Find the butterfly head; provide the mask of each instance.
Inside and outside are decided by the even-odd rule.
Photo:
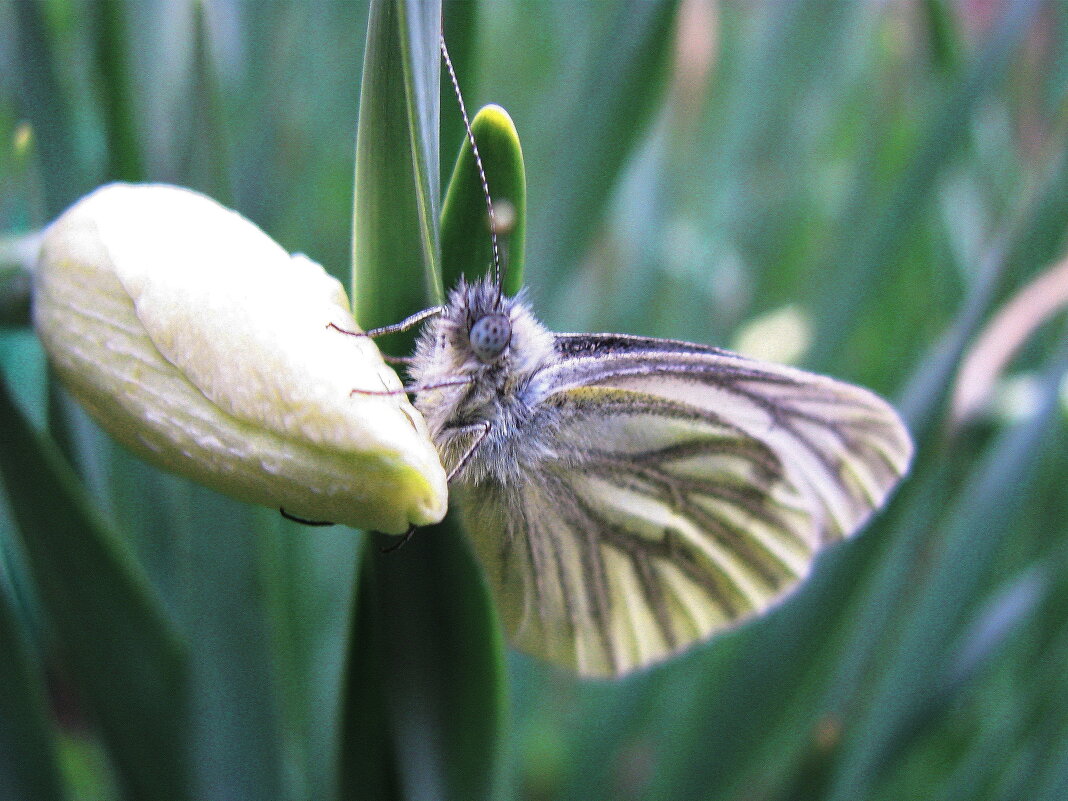
[[[517,347],[522,348],[524,327],[524,311],[522,303],[517,303],[516,299],[502,296],[492,278],[488,277],[472,283],[463,282],[450,296],[449,312],[445,315],[453,321],[451,339],[458,351],[466,353],[472,364],[488,367],[504,365]]]
[[[481,362],[489,364],[495,362],[504,352],[510,343],[512,335],[511,319],[505,314],[496,312],[478,318],[471,326],[468,333],[471,348],[475,355]]]
[[[422,383],[434,383],[459,376],[490,374],[501,376],[532,371],[553,357],[553,337],[533,316],[521,296],[513,297],[502,296],[491,278],[469,283],[462,281],[450,294],[444,312],[426,328],[417,348],[417,359],[413,373]]]

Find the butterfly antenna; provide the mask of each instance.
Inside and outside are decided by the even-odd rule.
[[[493,257],[493,274],[497,292],[495,306],[499,307],[500,303],[504,276],[503,273],[497,234],[497,222],[485,170],[472,129],[453,65],[442,34],[439,38],[441,53],[449,75],[459,107],[468,140],[471,145],[485,201],[487,206]]]

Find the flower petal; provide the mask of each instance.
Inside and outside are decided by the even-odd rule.
[[[110,434],[146,459],[242,500],[282,508],[295,515],[395,533],[442,519],[447,501],[445,476],[423,420],[401,392],[393,396],[351,395],[352,389],[399,390],[402,385],[369,338],[344,335],[327,325],[357,331],[342,285],[304,255],[290,255],[248,220],[195,192],[171,186],[113,184],[100,188],[65,212],[46,232],[35,277],[34,322],[60,378]]]

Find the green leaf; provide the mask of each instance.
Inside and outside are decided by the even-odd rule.
[[[622,168],[663,96],[670,49],[669,44],[677,6],[675,0],[633,0],[607,6],[608,17],[599,33],[592,60],[560,83],[567,88],[568,106],[559,118],[550,184],[540,191],[546,202],[533,210],[532,228],[541,234],[531,242],[531,259],[551,281],[552,297],[558,300],[565,286],[557,279],[576,267],[606,209],[606,202]]]
[[[487,796],[496,768],[505,702],[500,633],[481,573],[460,533],[448,524],[419,530],[405,547],[392,554],[377,553],[386,540],[368,539],[360,573],[355,627],[350,650],[341,785],[341,797],[474,800]],[[354,235],[354,297],[362,325],[388,324],[442,299],[437,250],[438,33],[439,9],[433,4],[395,2],[373,4],[366,53],[357,146],[357,178]],[[412,334],[392,340],[410,348]]]
[[[955,74],[959,67],[962,56],[961,50],[963,45],[960,34],[955,28],[953,10],[951,4],[942,0],[923,0],[921,8],[928,35],[928,46],[933,63],[941,72],[951,75]]]
[[[850,322],[869,299],[875,296],[880,284],[880,270],[893,261],[923,212],[931,207],[925,200],[969,129],[961,123],[975,113],[989,93],[999,85],[1041,6],[1036,0],[1013,0],[996,23],[990,26],[988,37],[953,90],[940,100],[940,107],[931,113],[913,156],[885,199],[876,189],[875,176],[869,173],[855,190],[850,209],[844,216],[836,248],[829,256],[830,274],[818,283],[819,327],[809,363],[821,369],[841,352],[842,346],[852,328]]]
[[[175,149],[185,185],[203,192],[226,206],[234,206],[233,172],[231,167],[230,146],[218,72],[214,62],[211,37],[213,32],[205,2],[193,2],[190,10],[192,16],[190,73],[188,79],[185,107],[189,109],[189,114],[182,117],[175,139]],[[123,141],[113,141],[113,160],[122,154],[127,170],[130,166]],[[113,139],[123,130],[124,123],[112,119]],[[113,113],[121,114],[121,108]]]
[[[522,288],[526,229],[526,178],[521,146],[513,123],[506,111],[498,106],[487,106],[479,111],[470,124],[478,148],[499,223],[501,213],[514,215],[511,227],[498,233],[498,246],[505,279],[503,290],[506,295],[514,295]],[[452,173],[442,210],[441,232],[443,276],[447,287],[454,287],[463,275],[469,282],[480,279],[492,269],[494,258],[484,191],[470,142],[465,138]]]
[[[353,230],[353,303],[357,320],[365,329],[391,323],[425,306],[428,301],[439,304],[444,297],[439,270],[438,212],[439,180],[438,165],[439,3],[425,4],[397,0],[381,0],[372,4],[368,26],[357,133]]]
[[[41,666],[32,658],[29,641],[16,612],[15,603],[7,577],[3,554],[0,549],[0,644],[0,713],[0,798],[30,801],[59,801],[68,797],[58,769],[56,744],[47,710],[44,678]]]
[[[1032,265],[1042,262],[1048,252],[1053,259],[1051,243],[1059,243],[1064,227],[1066,199],[1068,195],[1068,151],[1065,147],[1066,114],[1062,116],[1060,129],[1053,132],[1049,157],[1040,161],[1042,170],[1015,200],[1003,227],[994,235],[977,268],[966,297],[949,328],[924,358],[904,389],[899,407],[916,441],[923,447],[937,442],[934,433],[945,410],[945,403],[953,387],[953,378],[961,359],[998,297],[998,290],[1012,273],[1028,274]]]
[[[31,278],[28,266],[33,260],[30,254],[35,252],[40,240],[35,234],[18,237],[8,237],[0,236],[0,328],[20,326],[28,326],[30,319],[30,300]]]
[[[346,527],[311,529],[288,523],[271,510],[261,510],[258,515],[263,524],[254,527],[265,594],[265,611],[269,616],[274,658],[273,664],[257,666],[272,670],[283,725],[269,733],[279,741],[277,750],[285,760],[289,799],[328,799],[336,797],[342,724],[342,705],[349,647],[348,636],[353,628],[354,595],[359,566],[360,537]]]
[[[933,695],[931,677],[947,670],[945,646],[951,644],[952,631],[961,624],[968,597],[974,597],[995,561],[1004,536],[1012,531],[1015,519],[1027,498],[1039,461],[1036,456],[1043,444],[1050,442],[1049,431],[1055,417],[1059,384],[1068,370],[1068,348],[1062,347],[1045,372],[1038,408],[1028,420],[1002,434],[971,472],[940,532],[931,532],[926,572],[914,577],[909,590],[912,599],[904,629],[893,642],[899,657],[878,676],[865,705],[864,716],[855,716],[853,722],[861,744],[838,767],[835,798],[849,798],[874,777],[873,771],[892,757],[899,731],[923,714]]]
[[[487,798],[495,775],[504,726],[505,698],[501,632],[484,579],[465,538],[456,525],[446,524],[419,530],[399,552],[379,553],[385,539],[369,540],[360,585],[361,636],[352,653],[351,662],[379,658],[379,670],[357,698],[363,710],[370,710],[365,693],[383,696],[387,732],[376,733],[392,739],[395,778],[377,776],[385,785],[392,781],[405,799],[452,799],[463,801]],[[355,794],[361,787],[351,778],[349,789]],[[369,755],[381,754],[380,744]],[[366,745],[367,730],[359,735]]]
[[[133,71],[129,67],[128,40],[122,0],[99,0],[87,6],[93,25],[93,56],[100,74],[100,86],[104,115],[104,123],[108,145],[108,160],[107,175],[109,179],[131,182],[145,181],[145,176],[140,150],[132,92]],[[196,14],[200,14],[198,3]]]
[[[473,106],[478,93],[478,59],[483,39],[479,20],[483,12],[482,4],[468,0],[442,0],[442,18],[443,32],[458,83],[465,98],[470,98]],[[452,154],[460,152],[467,135],[462,122],[460,107],[456,100],[452,81],[446,70],[442,69],[439,94],[441,101],[440,151],[446,159]],[[446,289],[451,285],[446,281]]]
[[[50,218],[56,216],[67,206],[93,186],[83,161],[69,96],[56,73],[60,60],[45,14],[46,3],[14,3],[17,39],[17,73],[21,113],[31,122],[41,156],[46,215]]]
[[[268,592],[280,590],[268,582],[274,576],[264,569],[263,558],[271,537],[269,528],[256,524],[267,514],[175,477],[163,476],[158,488],[163,491],[160,528],[175,537],[172,547],[175,614],[190,643],[188,648],[192,753],[196,787],[200,795],[229,797],[234,799],[285,798],[286,772],[290,767],[281,735],[288,722],[283,716],[284,703],[296,694],[296,688],[278,684],[278,640],[269,623]],[[304,779],[299,775],[292,780],[299,785]]]
[[[35,433],[12,401],[5,382],[0,382],[0,427],[5,433],[5,446],[0,451],[0,471],[22,538],[22,543],[44,607],[61,649],[72,670],[69,676],[101,730],[131,799],[191,799],[188,744],[189,720],[186,649],[127,548],[89,506],[73,473],[52,442]]]

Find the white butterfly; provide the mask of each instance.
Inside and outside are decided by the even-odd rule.
[[[494,281],[460,285],[423,330],[410,368],[421,409],[445,465],[463,517],[511,638],[519,648],[585,675],[617,675],[664,658],[776,602],[806,575],[821,546],[855,532],[884,500],[908,466],[913,446],[892,407],[870,392],[833,379],[753,360],[719,349],[684,342],[611,334],[552,334],[538,322],[522,299],[503,297]]]
[[[523,300],[502,295],[501,265],[493,232],[494,278],[458,286],[445,304],[368,335],[405,329],[429,319],[408,362],[416,399],[445,466],[463,518],[513,642],[523,650],[588,676],[618,675],[662,659],[777,602],[807,574],[816,553],[825,544],[856,532],[909,468],[912,441],[894,410],[876,395],[846,383],[694,343],[613,334],[552,334],[536,320]],[[443,39],[440,47],[454,85],[492,224],[496,220],[486,177]]]

